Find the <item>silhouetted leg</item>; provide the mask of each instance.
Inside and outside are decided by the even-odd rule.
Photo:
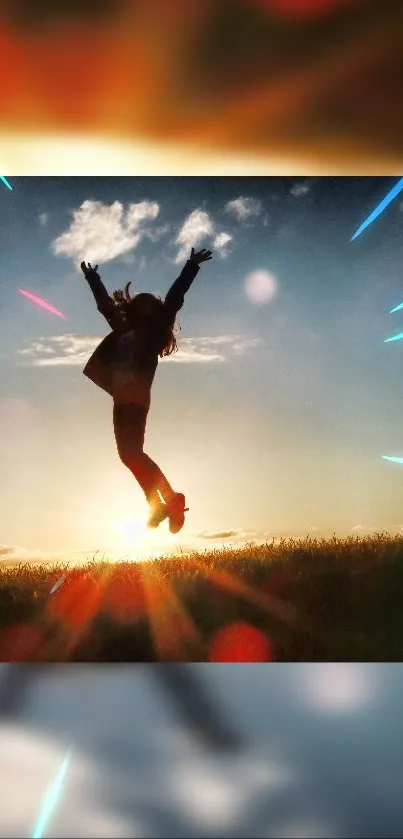
[[[196,672],[197,665],[171,663],[165,664],[152,665],[152,671],[172,697],[186,720],[193,728],[196,734],[204,740],[207,745],[216,749],[234,749],[241,748],[244,744],[243,738],[227,724],[223,717],[221,708],[215,704],[207,688],[206,680],[201,678]]]
[[[167,479],[158,466],[143,450],[148,409],[136,404],[115,404],[113,415],[115,436],[118,452],[121,460],[131,472],[138,482],[150,504],[160,503],[160,496],[166,502],[175,494]]]
[[[0,674],[0,717],[12,717],[17,716],[24,706],[32,679],[37,675],[41,668],[41,665],[28,663],[6,663],[1,665]]]

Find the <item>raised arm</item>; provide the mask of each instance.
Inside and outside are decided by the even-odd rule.
[[[81,262],[81,268],[93,294],[98,310],[105,318],[113,330],[120,330],[122,325],[120,317],[116,310],[112,299],[108,293],[97,271],[98,265],[93,268],[89,262],[87,267],[86,262]]]
[[[204,249],[196,253],[192,247],[190,258],[186,263],[179,276],[172,285],[167,294],[165,300],[165,307],[173,321],[178,311],[182,308],[185,296],[197,274],[201,263],[212,259],[212,252]]]

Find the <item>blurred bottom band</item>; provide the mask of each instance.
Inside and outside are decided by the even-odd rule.
[[[224,712],[212,695],[206,682],[197,671],[197,665],[175,664],[146,665],[146,667],[169,700],[174,706],[174,710],[184,725],[203,743],[210,748],[225,749],[240,749],[244,744],[241,735],[226,721]],[[42,677],[53,675],[59,669],[57,665],[51,665],[12,663],[1,665],[0,676],[0,715],[3,719],[17,717],[22,713],[29,698],[30,689]],[[133,675],[133,691],[135,688],[136,665],[129,664],[126,668],[131,668]],[[69,665],[62,665],[64,676],[68,677]]]

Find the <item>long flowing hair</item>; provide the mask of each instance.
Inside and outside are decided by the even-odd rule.
[[[155,302],[156,306],[155,330],[158,334],[162,348],[159,352],[161,358],[171,355],[178,350],[175,334],[175,324],[167,324],[162,316],[163,314],[163,301],[158,296],[148,293],[142,293],[132,296],[129,290],[132,282],[128,282],[125,286],[123,290],[117,290],[112,292],[112,297],[114,305],[123,321],[130,322],[136,314],[136,301],[147,300],[151,299]]]

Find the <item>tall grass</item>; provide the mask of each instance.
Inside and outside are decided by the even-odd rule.
[[[24,565],[0,569],[0,660],[61,661],[211,661],[215,639],[231,626],[237,628],[239,642],[228,651],[228,660],[259,659],[259,646],[247,648],[248,628],[254,628],[256,636],[268,639],[270,652],[263,655],[264,660],[291,661],[403,661],[403,540],[382,532],[368,538],[284,540],[257,546],[209,551],[202,554],[182,554],[157,560],[113,563],[93,560],[80,569],[42,565]],[[50,589],[63,573],[68,573],[64,582],[52,596]]]

